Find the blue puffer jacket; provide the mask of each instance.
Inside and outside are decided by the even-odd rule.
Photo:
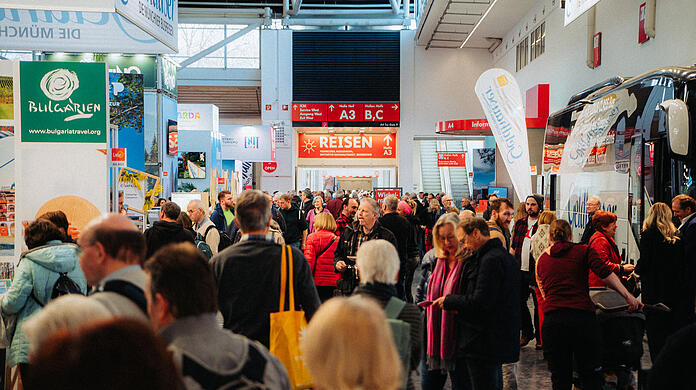
[[[20,261],[10,288],[2,300],[1,308],[4,315],[17,314],[17,327],[10,346],[7,350],[7,358],[8,366],[12,367],[19,363],[28,363],[29,343],[26,339],[22,329],[24,322],[32,315],[42,308],[30,295],[33,290],[35,296],[42,304],[46,304],[50,299],[53,287],[59,277],[59,272],[67,272],[69,278],[78,284],[84,294],[87,287],[85,277],[78,263],[79,248],[73,244],[64,244],[59,241],[49,241],[46,246],[36,248],[24,254]]]

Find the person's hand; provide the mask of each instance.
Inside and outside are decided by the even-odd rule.
[[[644,304],[636,299],[636,298],[629,294],[629,296],[626,300],[626,301],[629,305],[628,311],[633,311],[641,309],[644,307]]]
[[[635,267],[633,264],[625,264],[622,266],[623,270],[623,274],[625,275],[629,275],[634,271]]]
[[[432,305],[435,306],[439,307],[440,309],[444,309],[443,308],[445,298],[444,296],[439,298],[438,298],[435,300],[434,300]]]
[[[347,266],[345,262],[341,260],[336,263],[336,269],[341,272],[343,272],[346,268]]]

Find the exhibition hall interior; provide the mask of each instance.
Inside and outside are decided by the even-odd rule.
[[[643,390],[696,389],[696,281],[696,39],[696,3],[692,0],[88,0],[0,0],[0,387],[6,390],[67,389],[575,390]]]

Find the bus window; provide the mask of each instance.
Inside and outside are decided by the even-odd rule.
[[[642,182],[642,155],[643,153],[642,136],[639,133],[632,138],[629,169],[630,174],[629,179],[628,204],[629,208],[628,217],[630,225],[637,242],[639,242],[641,228],[643,199]]]

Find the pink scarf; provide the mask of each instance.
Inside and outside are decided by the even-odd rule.
[[[444,360],[450,360],[452,356],[454,347],[454,314],[431,305],[427,307],[427,356],[434,357]],[[445,279],[447,263],[446,259],[442,258],[438,258],[429,282],[427,296],[427,301],[433,301],[440,297],[458,293],[459,289],[462,266],[462,261],[456,261],[454,266],[447,274]]]

